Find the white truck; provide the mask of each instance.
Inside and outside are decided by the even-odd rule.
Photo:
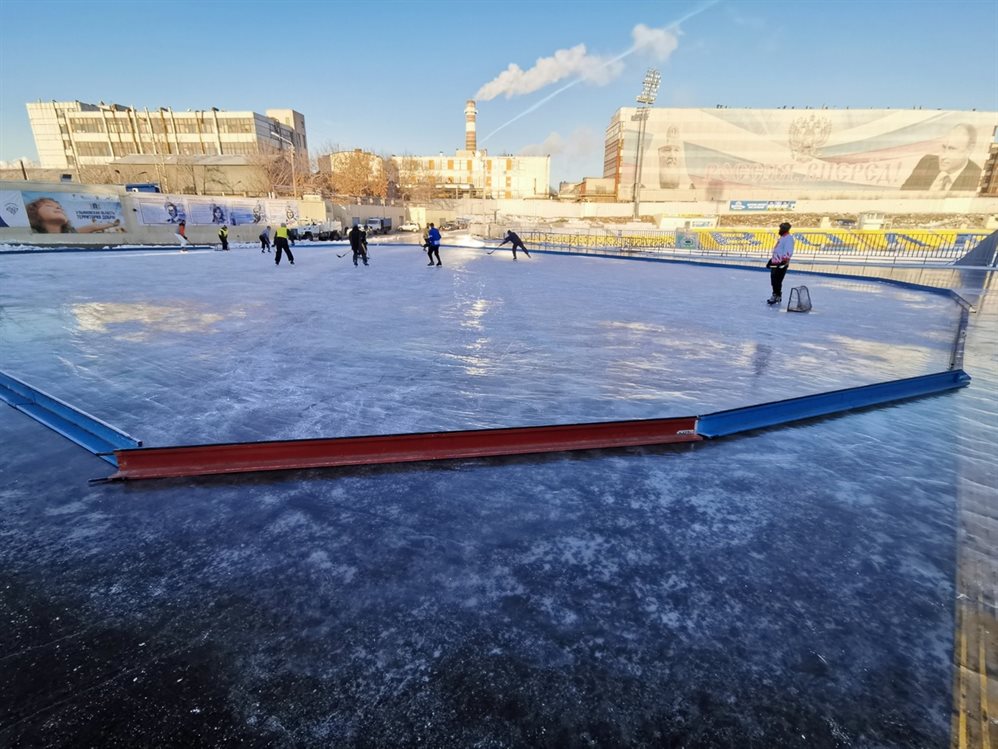
[[[386,234],[392,232],[392,219],[383,217],[372,217],[367,219],[366,224],[365,223],[368,234]]]
[[[296,240],[326,241],[343,239],[344,234],[342,222],[338,220],[330,220],[320,223],[301,224],[295,228]]]

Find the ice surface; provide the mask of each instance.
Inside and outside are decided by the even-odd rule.
[[[998,307],[991,292],[970,321],[967,366],[973,385],[954,393],[699,445],[120,485],[88,485],[107,465],[12,409],[0,409],[0,680],[0,743],[32,745],[511,746],[942,746],[949,736],[957,511],[961,481],[995,482],[992,452],[996,423]],[[947,298],[866,282],[788,275],[811,288],[815,312],[799,316],[767,308],[768,276],[750,271],[545,255],[513,263],[509,251],[442,250],[444,268],[427,268],[419,248],[372,247],[371,268],[355,268],[333,250],[298,246],[294,268],[249,249],[230,252],[0,257],[2,368],[153,443],[346,434],[685,414],[947,368],[958,310]]]
[[[946,369],[959,309],[950,299],[872,283],[789,275],[784,285],[808,284],[816,309],[804,316],[767,307],[768,274],[742,270],[538,254],[514,262],[506,247],[490,256],[476,249],[444,249],[444,268],[428,268],[418,247],[371,246],[371,267],[353,267],[350,257],[337,258],[334,249],[298,245],[296,266],[274,266],[273,256],[246,248],[228,252],[93,254],[19,256],[3,261],[17,276],[7,287],[0,339],[5,348],[4,370],[109,421],[151,445],[425,431],[688,415]]]

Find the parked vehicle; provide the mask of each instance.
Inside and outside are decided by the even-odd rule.
[[[340,240],[344,235],[342,222],[338,220],[324,222],[323,224],[309,224],[296,227],[289,230],[289,235],[296,241],[302,240],[321,241]]]
[[[408,222],[400,225],[399,227],[399,231],[404,232],[419,232],[420,228],[419,224],[412,222]]]
[[[392,219],[383,217],[372,217],[367,219],[366,226],[368,233],[373,234],[386,234],[392,232]]]

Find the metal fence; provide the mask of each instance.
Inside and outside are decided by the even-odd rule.
[[[524,229],[519,235],[528,243],[542,248],[584,253],[654,253],[672,256],[714,258],[766,258],[777,240],[776,232],[768,230],[731,230],[709,229],[662,231],[609,230],[605,229],[550,231]],[[982,231],[927,230],[923,231],[827,230],[801,230],[792,232],[795,239],[795,258],[823,262],[850,262],[904,265],[950,263],[965,255],[990,233]]]

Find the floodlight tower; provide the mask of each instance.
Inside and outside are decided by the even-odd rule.
[[[633,196],[634,208],[633,219],[639,219],[639,202],[641,175],[643,163],[643,141],[650,109],[655,104],[661,78],[660,72],[650,67],[646,72],[643,82],[641,94],[635,98],[639,106],[632,120],[638,120],[638,131],[636,161]]]

